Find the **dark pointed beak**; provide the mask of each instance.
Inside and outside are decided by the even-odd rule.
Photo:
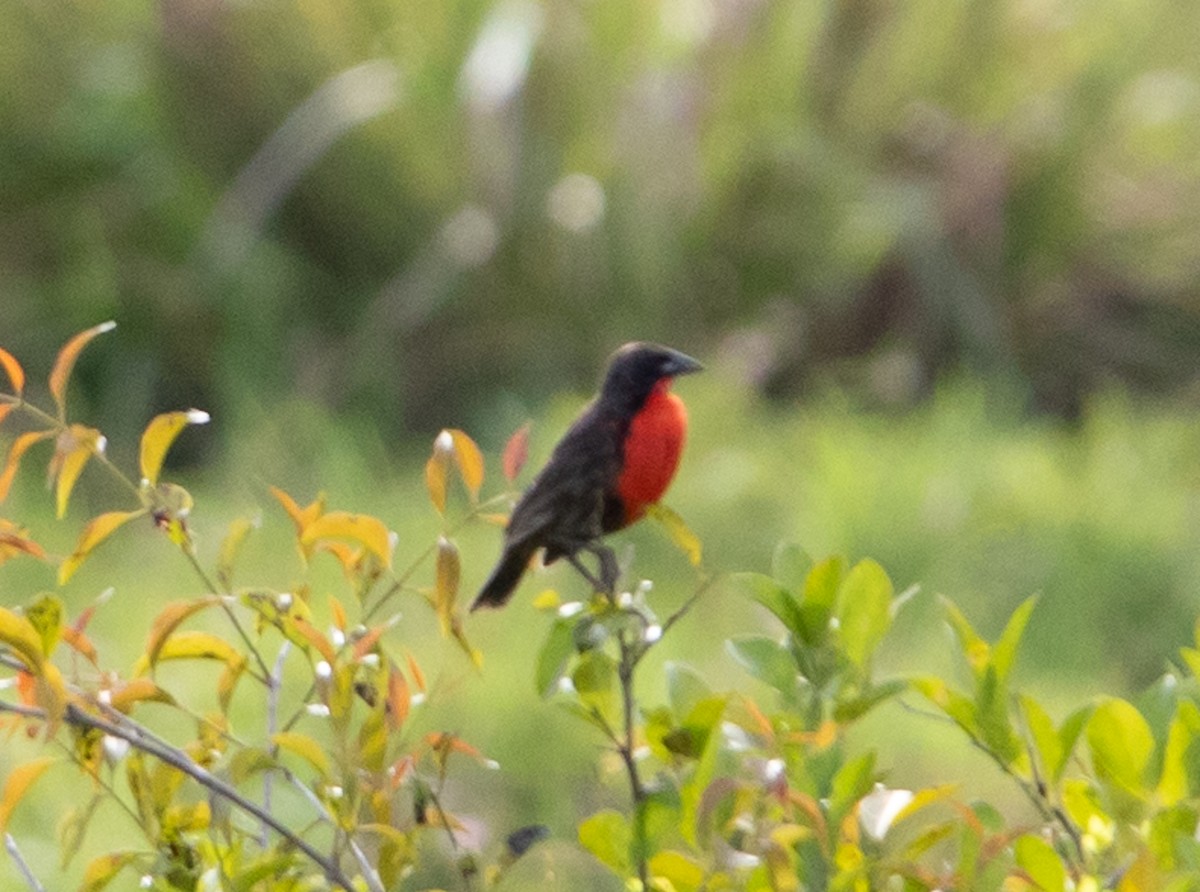
[[[685,375],[703,370],[704,366],[697,360],[687,355],[677,351],[671,351],[671,354],[666,365],[665,370],[666,374],[673,376]]]

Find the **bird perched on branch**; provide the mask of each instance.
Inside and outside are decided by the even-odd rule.
[[[612,550],[600,542],[602,536],[634,523],[664,494],[677,468],[686,435],[687,417],[683,401],[669,390],[673,377],[701,370],[700,362],[676,350],[650,343],[634,342],[619,348],[610,359],[601,389],[557,444],[544,468],[516,505],[508,523],[502,556],[470,608],[499,607],[508,601],[538,548],[543,549],[546,564],[564,557],[598,589],[611,594],[620,573]],[[600,563],[598,578],[579,559],[579,552],[592,552]]]

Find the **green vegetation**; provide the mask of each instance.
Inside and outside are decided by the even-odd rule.
[[[715,374],[687,391],[696,431],[670,510],[620,537],[633,548],[628,597],[589,599],[579,578],[557,569],[528,584],[508,610],[464,619],[459,605],[486,571],[499,542],[494,523],[516,473],[458,430],[437,438],[431,457],[391,470],[366,435],[283,406],[271,420],[285,431],[252,432],[238,448],[269,461],[272,475],[332,481],[328,502],[255,483],[267,469],[239,459],[184,490],[162,466],[168,450],[204,413],[164,413],[146,426],[135,457],[138,485],[67,407],[67,384],[76,356],[101,327],[70,342],[53,367],[48,412],[8,353],[4,426],[13,436],[2,481],[15,481],[2,531],[0,654],[8,676],[23,679],[0,707],[36,735],[9,738],[0,823],[13,837],[5,882],[24,884],[17,857],[43,882],[98,889],[149,873],[159,888],[303,889],[360,875],[365,889],[611,888],[641,876],[663,889],[1068,889],[1189,889],[1197,880],[1197,640],[1191,634],[1189,508],[1195,497],[1195,426],[1117,398],[1099,399],[1077,427],[1021,424],[1014,402],[967,385],[948,386],[916,414],[880,415],[831,395],[801,415],[781,415]],[[51,451],[57,523],[28,479]],[[566,403],[532,431],[533,462],[539,461],[569,411]],[[799,534],[821,551],[876,552],[885,560],[812,559],[788,542]],[[1039,574],[1038,545],[1065,561]],[[1063,668],[1094,675],[1092,682],[1064,681]],[[948,626],[955,646],[933,647]]]

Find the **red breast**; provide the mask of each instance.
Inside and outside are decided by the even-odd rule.
[[[628,525],[641,517],[649,505],[658,502],[670,484],[680,460],[687,428],[687,412],[682,400],[669,391],[670,379],[664,378],[656,384],[640,410],[632,419],[624,446],[624,461],[616,488],[625,510],[624,523]]]

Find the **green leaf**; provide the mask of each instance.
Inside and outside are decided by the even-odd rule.
[[[651,858],[648,865],[651,878],[667,881],[675,892],[697,892],[703,885],[705,874],[703,867],[695,861],[677,851],[667,850],[658,853]]]
[[[1017,650],[1030,616],[1037,601],[1037,596],[1030,596],[1012,614],[1001,636],[994,646],[991,657],[991,662],[1001,683],[1006,682],[1015,658]]]
[[[942,598],[941,601],[946,620],[958,639],[963,657],[977,677],[981,677],[990,660],[990,646],[975,631],[965,616],[954,603],[947,598]]]
[[[837,599],[840,638],[844,652],[851,661],[861,667],[865,666],[891,624],[890,606],[893,594],[893,586],[884,569],[875,561],[868,559],[860,562],[853,567],[839,588]]]
[[[804,590],[805,581],[813,567],[813,559],[796,543],[781,542],[775,549],[772,562],[772,576],[783,588],[790,592],[800,592]]]
[[[798,637],[802,636],[804,625],[799,606],[792,596],[771,577],[757,573],[735,573],[729,579],[739,591],[765,607],[781,621],[789,632]]]
[[[613,810],[605,810],[586,818],[579,826],[578,833],[580,844],[596,858],[622,879],[630,874],[630,850],[633,839],[632,830],[625,816]]]
[[[1031,835],[1024,835],[1017,840],[1014,847],[1017,864],[1021,867],[1038,888],[1047,892],[1060,892],[1067,888],[1067,872],[1059,856],[1049,844],[1039,837]]]
[[[1200,777],[1200,711],[1194,703],[1188,700],[1180,700],[1175,715],[1170,724],[1164,750],[1162,770],[1156,792],[1159,800],[1165,806],[1171,806],[1198,790],[1197,781]]]
[[[611,724],[616,714],[616,669],[613,659],[602,651],[592,650],[581,655],[572,675],[572,682],[583,705],[603,718]]]
[[[960,692],[952,688],[943,680],[934,676],[921,676],[911,679],[911,686],[922,694],[972,736],[978,738],[980,734],[975,703]]]
[[[1062,750],[1062,757],[1051,778],[1057,782],[1061,777],[1080,737],[1089,720],[1094,709],[1093,705],[1087,705],[1072,713],[1062,724],[1059,730],[1059,734]]]
[[[1045,778],[1054,778],[1057,771],[1064,760],[1063,745],[1052,720],[1042,707],[1031,697],[1023,694],[1018,697],[1023,720],[1033,746],[1037,764]]]
[[[833,777],[829,801],[829,826],[839,826],[842,819],[857,802],[872,791],[876,780],[875,763],[875,752],[869,751],[844,764]]]
[[[1147,792],[1145,788],[1146,772],[1153,755],[1155,744],[1151,730],[1142,715],[1127,701],[1114,698],[1101,702],[1087,723],[1087,738],[1095,771],[1099,778],[1129,793],[1140,796]]]
[[[994,666],[988,665],[977,688],[976,705],[976,714],[983,742],[1006,766],[1010,766],[1021,756],[1021,746],[1011,722],[1008,707],[1008,694],[1006,686],[1001,683]]]
[[[552,625],[538,654],[535,675],[535,684],[538,695],[544,697],[551,695],[556,689],[560,680],[564,674],[569,660],[575,651],[573,627],[569,621],[559,620]]]
[[[667,680],[668,698],[673,714],[681,724],[699,703],[712,697],[712,691],[700,675],[688,665],[677,662],[668,662],[665,668]]]
[[[834,720],[843,724],[855,721],[880,704],[906,691],[909,687],[909,683],[901,679],[892,679],[882,683],[871,686],[853,698],[837,702],[834,711]]]
[[[788,650],[777,642],[764,636],[740,636],[726,642],[728,651],[753,677],[767,684],[789,698],[796,691],[797,668]]]

